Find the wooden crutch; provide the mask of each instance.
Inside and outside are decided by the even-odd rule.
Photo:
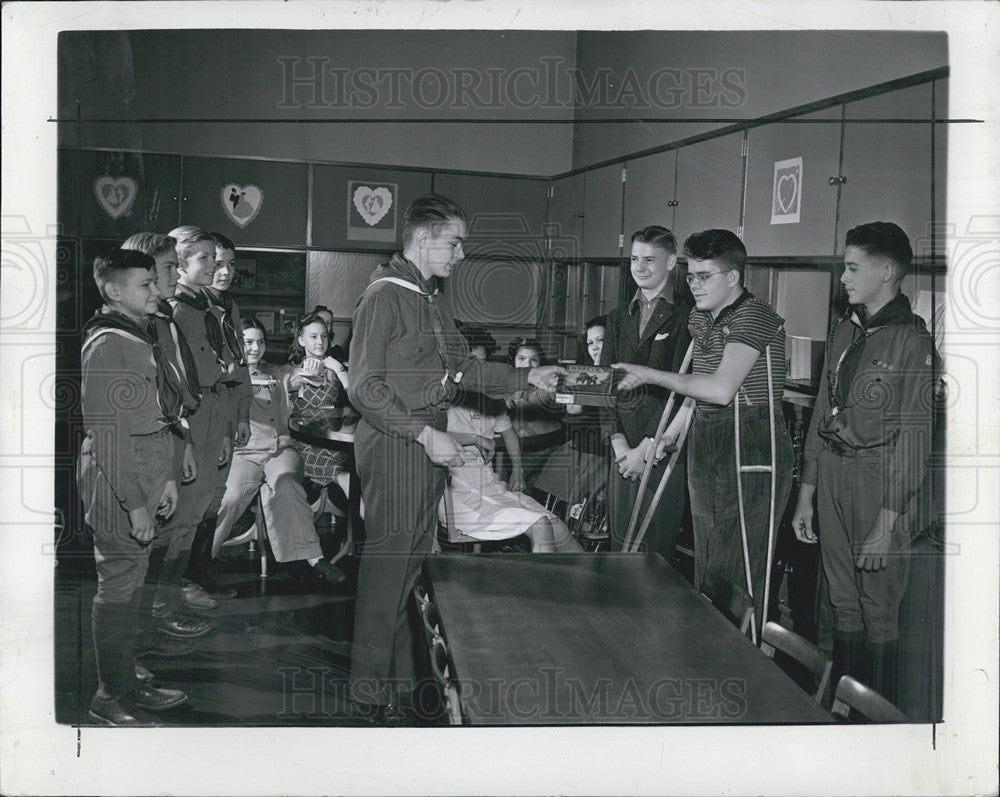
[[[638,518],[642,501],[649,479],[652,468],[655,464],[654,456],[668,424],[673,407],[676,401],[676,393],[671,391],[661,417],[653,443],[651,455],[645,464],[636,500],[633,507],[623,546],[623,551],[631,550],[631,542]],[[692,341],[688,347],[678,373],[685,373],[690,365],[692,359],[694,342]],[[676,457],[672,455],[671,460],[676,462]],[[658,494],[663,493],[659,489]],[[646,530],[644,525],[643,534]],[[654,503],[651,508],[655,507]]]

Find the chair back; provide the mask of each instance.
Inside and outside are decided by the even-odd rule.
[[[813,697],[816,701],[822,703],[828,687],[833,662],[816,646],[799,635],[770,620],[765,624],[762,635],[761,650],[768,656],[773,658],[776,650],[780,651],[797,662],[809,671],[815,677],[817,687]]]
[[[749,628],[754,608],[753,600],[745,588],[735,583],[717,571],[709,570],[706,574],[702,583],[701,592],[727,619],[739,628],[740,632],[746,634]]]
[[[413,596],[421,616],[424,629],[424,635],[429,649],[431,668],[435,680],[442,689],[450,724],[461,725],[462,719],[459,693],[457,685],[451,674],[451,667],[447,645],[442,631],[439,613],[422,579],[419,577],[413,588]]]
[[[834,702],[831,710],[834,715],[846,720],[851,710],[872,722],[887,723],[907,722],[908,718],[897,707],[877,692],[848,675],[844,675],[837,685]]]

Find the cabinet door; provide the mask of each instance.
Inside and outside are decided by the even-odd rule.
[[[838,176],[840,148],[840,106],[801,117],[801,121],[766,125],[749,131],[744,241],[750,256],[778,255],[793,256],[830,255],[834,250],[837,204],[837,185],[829,185],[829,178]],[[776,176],[776,163],[801,158],[801,172],[790,166]],[[797,222],[780,222],[791,218],[797,206],[799,218]]]
[[[393,252],[402,248],[402,220],[405,210],[414,199],[431,191],[431,174],[426,172],[377,169],[365,167],[314,165],[312,199],[312,234],[311,245],[315,247],[343,250]],[[388,208],[364,206],[364,198],[379,196],[376,192],[393,197]],[[362,215],[355,203],[356,197],[366,215]]]
[[[850,120],[931,119],[931,84],[927,83],[847,104],[842,175],[848,178],[841,192],[840,223],[837,238],[837,253],[844,252],[844,239],[847,231],[860,224],[875,221],[893,221],[906,231],[915,252],[928,247],[931,218],[931,124],[900,121],[850,123]]]
[[[589,171],[584,173],[584,205],[583,256],[590,258],[616,258],[621,256],[622,213],[623,189],[621,163]]]
[[[497,327],[535,326],[538,321],[538,307],[546,289],[542,261],[530,259],[519,255],[508,259],[494,257],[484,258],[470,256],[457,266],[453,274],[446,282],[445,289],[451,301],[456,318],[463,321]]]
[[[59,183],[58,216],[63,234],[122,241],[133,233],[151,230],[165,233],[177,225],[178,214],[178,192],[180,176],[180,158],[176,156],[155,155],[116,151],[110,152],[86,150],[81,151],[61,150],[59,156]]]
[[[935,123],[934,142],[935,164],[934,173],[933,196],[934,222],[939,232],[938,249],[942,252],[945,244],[942,227],[948,222],[947,207],[948,143],[948,124]],[[948,79],[934,81],[934,119],[945,120],[949,118],[948,94],[949,83]]]
[[[306,164],[219,158],[183,157],[183,173],[182,222],[225,234],[239,246],[271,246],[304,247],[306,243],[308,168]]]
[[[669,204],[675,200],[675,182],[677,158],[676,149],[626,162],[627,174],[624,195],[624,253],[628,254],[630,237],[636,231],[650,225],[659,225],[673,230],[675,208]]]
[[[464,247],[467,257],[525,258],[536,261],[544,257],[544,230],[547,181],[539,179],[514,178],[456,174],[435,173],[434,178],[434,191],[455,200],[465,211],[469,222],[467,241]]]
[[[677,151],[676,205],[673,229],[680,245],[687,236],[704,229],[723,228],[735,231],[739,225],[743,162],[742,157],[742,132],[720,137],[684,147]]]
[[[550,247],[550,254],[553,259],[563,261],[577,258],[582,255],[583,247],[584,207],[584,174],[577,174],[552,181],[552,190],[548,236]]]

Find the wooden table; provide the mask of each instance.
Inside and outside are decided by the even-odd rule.
[[[459,687],[465,721],[472,724],[704,724],[737,723],[770,724],[832,722],[832,718],[656,554],[490,554],[428,557],[423,567],[431,599],[436,605]]]
[[[334,563],[351,554],[356,534],[356,528],[360,521],[360,508],[361,490],[354,457],[354,447],[355,431],[359,416],[353,415],[345,416],[342,410],[332,412],[330,416],[322,421],[304,422],[296,418],[289,418],[289,430],[292,437],[314,446],[341,450],[348,455],[349,481],[348,497],[349,509],[347,516],[347,531],[345,540],[339,551],[330,561]]]

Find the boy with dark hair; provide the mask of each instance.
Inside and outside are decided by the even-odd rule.
[[[92,607],[93,637],[99,684],[90,706],[90,718],[101,724],[119,726],[148,726],[157,724],[141,710],[164,710],[186,702],[187,696],[180,691],[157,688],[139,679],[133,653],[141,590],[148,565],[149,547],[156,533],[156,518],[174,515],[178,500],[171,429],[179,425],[182,394],[178,376],[162,352],[148,317],[155,311],[160,293],[156,287],[155,260],[141,252],[118,250],[94,261],[94,278],[105,304],[84,327],[82,351],[82,408],[87,434],[82,446],[79,467],[79,491],[85,505],[85,519],[92,529],[99,586]]]
[[[818,537],[812,525],[815,494],[822,523],[818,539],[834,614],[834,664],[837,674],[850,673],[895,702],[898,678],[899,610],[906,587],[909,564],[905,552],[911,530],[913,498],[924,478],[931,440],[933,378],[936,352],[923,320],[914,314],[899,285],[911,266],[912,250],[904,231],[893,223],[875,222],[853,228],[847,233],[842,280],[851,308],[834,326],[827,345],[825,365],[805,447],[802,486],[791,525],[802,542],[815,543]]]
[[[663,226],[651,225],[635,232],[631,237],[630,271],[638,289],[629,303],[616,308],[608,314],[600,360],[602,365],[623,361],[666,371],[679,371],[690,342],[687,326],[690,306],[675,301],[669,278],[677,263],[677,246],[674,234]],[[657,455],[652,444],[668,398],[669,390],[650,385],[637,390],[629,399],[603,413],[603,421],[613,453],[607,491],[612,550],[622,550],[632,510],[637,500],[641,476],[647,461]],[[644,550],[660,553],[667,561],[671,561],[684,509],[686,490],[684,467],[674,467],[642,546]],[[651,472],[639,517],[643,517],[660,482],[666,463],[658,461]],[[676,401],[674,416],[680,408],[682,401]]]
[[[351,663],[351,697],[375,719],[394,723],[404,719],[415,684],[414,643],[421,626],[411,599],[413,586],[425,556],[430,553],[448,467],[462,464],[461,447],[447,432],[447,409],[463,388],[502,398],[533,383],[553,390],[559,367],[518,370],[472,357],[461,333],[456,329],[453,310],[438,286],[464,257],[462,246],[466,233],[465,211],[448,198],[431,194],[417,198],[403,216],[403,250],[375,271],[355,310],[350,400],[363,416],[356,431],[355,456],[366,508],[366,541],[360,562]]]
[[[785,376],[785,336],[783,320],[742,286],[747,253],[742,241],[732,231],[717,229],[692,234],[684,245],[695,308],[691,311],[688,326],[694,344],[691,374],[678,374],[625,363],[615,363],[629,372],[620,383],[625,390],[647,382],[695,399],[687,471],[695,544],[695,586],[700,588],[709,570],[745,587],[754,596],[757,632],[763,627],[766,592],[767,551],[772,551],[775,529],[791,489],[792,446],[782,415],[781,400]],[[683,410],[676,415],[667,431],[667,440],[675,440],[686,419]],[[770,471],[739,473],[738,467],[766,466]]]

